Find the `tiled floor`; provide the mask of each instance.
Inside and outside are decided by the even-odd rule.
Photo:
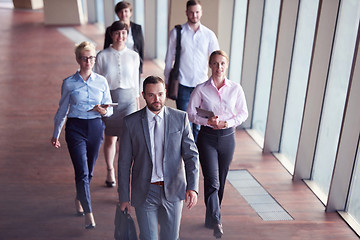
[[[240,194],[261,218],[262,220],[266,221],[289,220],[294,220],[281,206],[261,185],[246,169],[242,169],[240,170],[230,170],[227,178],[230,183]]]
[[[0,240],[25,240],[85,239],[90,240],[113,239],[115,206],[117,199],[116,189],[109,189],[104,187],[106,169],[102,152],[99,157],[91,187],[94,212],[97,225],[95,230],[85,231],[83,219],[74,216],[74,175],[63,135],[61,136],[62,148],[54,149],[50,143],[53,125],[53,118],[58,104],[62,79],[74,73],[77,68],[73,52],[74,43],[58,31],[57,27],[43,26],[43,11],[14,10],[0,6],[0,93],[1,99],[0,112]],[[238,131],[236,135],[237,147],[231,169],[246,169],[264,188],[295,220],[289,221],[263,221],[243,197],[231,184],[227,183],[222,210],[222,218],[225,232],[223,239],[269,240],[332,239],[359,239],[337,213],[324,213],[324,207],[305,185],[302,181],[293,182],[290,175],[271,154],[262,154],[261,150],[252,140],[245,131]],[[201,186],[198,205],[190,211],[184,208],[181,226],[181,240],[213,239],[212,232],[204,227],[204,213],[203,192]],[[93,24],[74,27],[101,46],[102,35]],[[152,61],[146,61],[144,75],[154,74],[161,75],[162,71]]]

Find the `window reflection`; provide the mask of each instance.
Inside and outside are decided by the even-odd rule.
[[[273,69],[276,43],[278,27],[280,4],[280,0],[265,0],[265,6],[263,23],[261,41],[259,61],[257,80],[255,98],[252,127],[257,131],[264,138],[267,117],[268,115],[268,109],[271,85]]]
[[[341,2],[338,20],[329,72],[321,118],[321,120],[312,173],[312,179],[319,187],[325,196],[328,196],[337,149],[343,116],[344,109],[352,63],[360,14],[360,2],[356,0],[345,0]]]
[[[280,152],[285,155],[290,164],[294,167],[297,150],[305,100],[307,84],[309,75],[310,64],[315,30],[318,7],[318,1],[310,0],[302,0],[300,4],[298,20],[296,31],[296,35],[290,76],[285,113],[280,149]]]

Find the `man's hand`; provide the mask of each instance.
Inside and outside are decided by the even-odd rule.
[[[186,192],[186,196],[185,200],[186,204],[188,202],[187,206],[188,208],[189,209],[190,209],[197,204],[197,193],[193,190],[187,190]]]
[[[131,205],[130,202],[123,202],[119,203],[120,205],[121,212],[122,211],[124,211],[127,207],[129,215],[131,211],[130,209]]]

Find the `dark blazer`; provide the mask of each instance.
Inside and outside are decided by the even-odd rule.
[[[199,164],[197,147],[194,142],[192,133],[186,112],[167,107],[164,107],[165,134],[164,143],[164,160],[163,164],[164,174],[164,186],[165,196],[167,200],[172,202],[184,200],[186,195],[186,190],[193,190],[198,192],[199,172]],[[119,202],[126,202],[130,201],[130,191],[131,193],[131,204],[136,207],[144,203],[148,194],[152,173],[151,146],[146,107],[124,118],[123,133],[120,139],[118,166],[118,184]],[[130,171],[131,173],[131,182],[130,179]],[[130,189],[130,181],[131,183],[131,192]]]
[[[130,22],[130,26],[132,31],[132,34],[134,42],[134,50],[139,53],[140,59],[140,63],[139,72],[142,73],[142,69],[144,56],[144,39],[141,25],[137,24],[133,22]],[[111,32],[110,31],[110,26],[106,29],[105,36],[104,45],[104,49],[110,46],[110,44],[112,44]]]

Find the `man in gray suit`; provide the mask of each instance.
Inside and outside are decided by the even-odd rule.
[[[160,77],[149,76],[144,80],[142,93],[147,105],[142,109],[124,118],[123,133],[120,140],[118,167],[118,191],[121,210],[130,209],[130,205],[134,206],[140,231],[140,239],[145,240],[159,239],[158,224],[160,225],[160,240],[175,240],[179,238],[179,232],[183,199],[190,210],[197,202],[199,171],[198,151],[194,141],[187,114],[188,113],[164,106],[166,96],[165,83]],[[131,204],[130,201],[130,191],[131,193]]]

